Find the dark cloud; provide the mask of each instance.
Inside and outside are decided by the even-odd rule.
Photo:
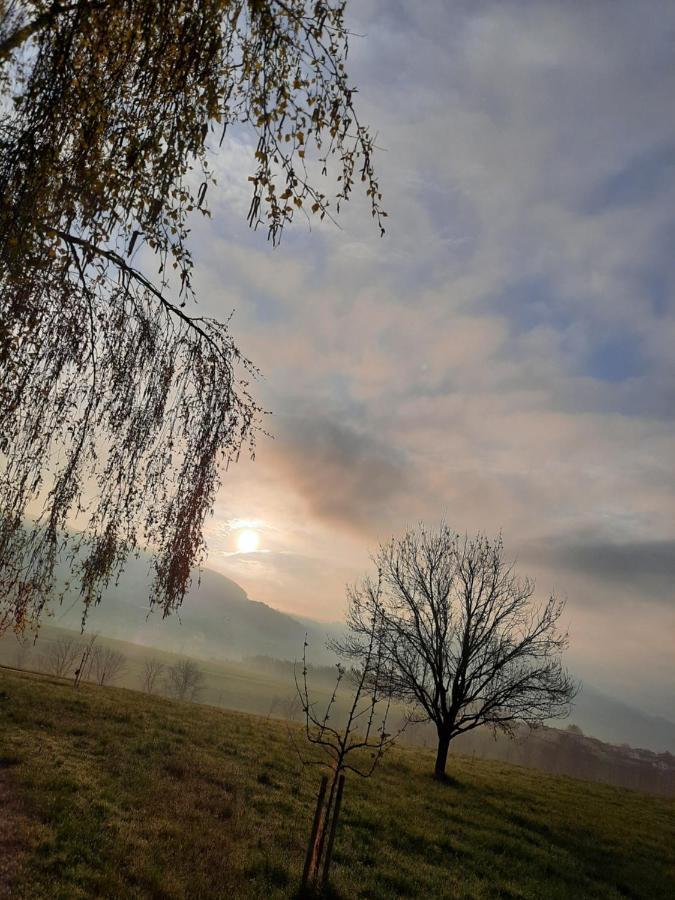
[[[387,519],[395,502],[410,490],[410,468],[403,453],[379,437],[351,423],[337,421],[320,414],[286,416],[281,422],[275,443],[276,462],[310,504],[313,512],[321,518],[360,528],[368,528]]]
[[[525,554],[528,559],[586,575],[602,582],[615,584],[639,592],[641,599],[658,603],[672,603],[675,598],[675,540],[634,541],[618,542],[590,538],[557,543],[543,542],[529,547]]]

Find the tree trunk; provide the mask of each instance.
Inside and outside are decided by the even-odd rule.
[[[444,780],[450,740],[450,735],[445,733],[439,733],[437,753],[434,774],[434,778],[438,780]]]

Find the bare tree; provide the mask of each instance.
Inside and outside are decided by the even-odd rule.
[[[142,680],[143,690],[150,695],[156,693],[165,670],[165,665],[157,659],[152,658],[145,660],[142,676]]]
[[[377,610],[371,619],[369,636],[360,660],[360,668],[348,672],[341,664],[337,664],[337,675],[332,694],[323,714],[317,712],[315,703],[311,702],[308,682],[307,639],[304,644],[302,678],[295,677],[297,695],[305,717],[305,731],[308,742],[322,751],[322,759],[306,759],[299,753],[303,765],[328,765],[330,774],[322,778],[303,872],[302,889],[323,889],[327,885],[334,841],[345,782],[345,774],[349,771],[367,779],[372,775],[386,750],[406,725],[407,720],[395,736],[387,732],[387,723],[392,699],[391,680],[384,644],[379,638],[382,618]],[[337,722],[329,724],[335,716],[338,693],[345,679],[352,684],[353,694],[342,728]]]
[[[16,633],[16,639],[15,658],[16,668],[21,669],[25,669],[30,657],[34,641],[22,633]]]
[[[91,670],[95,681],[100,685],[104,685],[113,681],[120,675],[124,668],[126,663],[126,657],[121,653],[111,648],[98,645],[94,649],[91,659]]]
[[[194,701],[203,689],[204,676],[201,670],[193,660],[187,659],[178,662],[167,670],[169,692],[177,699]]]
[[[282,715],[286,720],[295,722],[302,708],[302,704],[300,699],[297,694],[286,698],[281,704]]]
[[[568,642],[567,634],[557,631],[565,603],[552,596],[540,604],[533,602],[534,582],[516,576],[512,565],[504,560],[502,536],[493,541],[480,534],[472,539],[462,538],[444,526],[431,533],[422,526],[382,545],[375,559],[379,572],[377,581],[368,578],[350,590],[347,639],[335,645],[345,657],[359,660],[367,657],[373,617],[380,617],[382,625],[377,634],[378,646],[392,673],[392,691],[399,697],[413,704],[420,721],[433,721],[438,737],[435,778],[444,779],[449,745],[453,738],[483,724],[511,734],[518,721],[532,726],[566,714],[578,688],[561,665],[561,655]]]
[[[49,643],[46,648],[43,658],[43,664],[46,670],[59,677],[65,677],[72,671],[79,656],[82,650],[81,643],[72,638],[62,638]]]

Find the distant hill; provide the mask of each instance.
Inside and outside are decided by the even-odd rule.
[[[306,632],[310,646],[309,654],[312,662],[318,665],[333,663],[334,657],[326,648],[326,639],[341,635],[343,628],[339,623],[322,623],[289,615],[250,598],[238,584],[213,570],[205,569],[202,573],[200,586],[195,582],[179,612],[164,620],[158,612],[151,614],[146,603],[149,592],[148,559],[142,558],[130,561],[117,586],[108,591],[101,606],[91,610],[87,628],[117,639],[206,659],[239,660],[253,656],[267,656],[283,660],[294,660],[301,656]],[[675,753],[675,724],[664,718],[653,716],[598,691],[585,682],[570,719],[586,733],[606,742]],[[81,613],[79,601],[75,600],[54,609],[53,624],[68,628],[79,628]]]
[[[241,659],[248,656],[265,655],[283,659],[296,659],[302,655],[304,638],[307,632],[312,662],[319,664],[332,661],[333,657],[325,648],[327,638],[336,636],[342,630],[338,624],[324,624],[290,616],[263,603],[251,600],[243,589],[232,580],[212,570],[206,569],[201,573],[201,584],[195,582],[179,611],[163,620],[160,612],[150,612],[148,607],[149,583],[147,558],[130,560],[117,586],[108,590],[100,606],[91,610],[87,622],[87,630],[102,633],[110,637],[207,659]],[[53,609],[52,624],[71,629],[80,627],[81,607],[78,599],[73,600]]]
[[[612,744],[628,744],[632,747],[647,748],[660,752],[667,751],[675,754],[675,723],[664,718],[647,714],[635,707],[624,703],[597,690],[585,682],[577,699],[570,719],[582,729],[585,734],[591,735]]]

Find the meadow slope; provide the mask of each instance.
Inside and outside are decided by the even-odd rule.
[[[291,897],[296,894],[319,775],[317,769],[302,767],[288,733],[301,737],[297,726],[244,714],[146,696],[133,691],[84,685],[77,691],[66,680],[1,671],[0,676],[0,794],[4,824],[4,865],[0,865],[0,890],[19,898],[137,897],[158,898]],[[451,757],[452,785],[439,785],[431,780],[432,752],[403,748],[392,750],[372,780],[349,779],[335,853],[332,892],[337,897],[665,898],[675,896],[675,806],[672,801],[494,762]]]

